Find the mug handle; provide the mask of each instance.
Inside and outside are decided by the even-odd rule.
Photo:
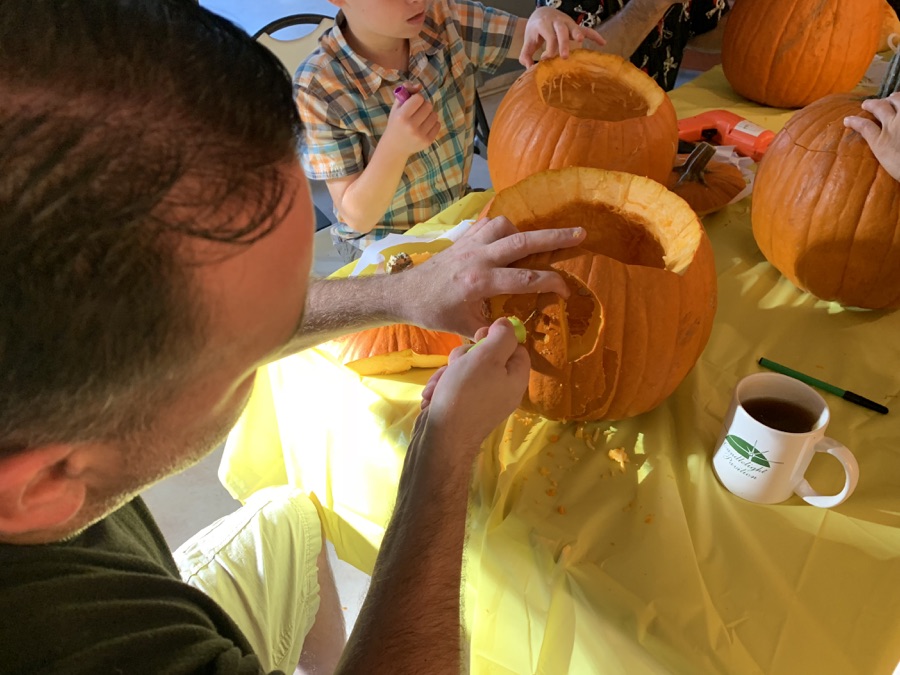
[[[855,489],[859,478],[859,468],[856,458],[847,447],[828,437],[824,437],[814,447],[814,452],[822,452],[832,455],[840,461],[847,477],[843,488],[837,495],[822,495],[816,492],[804,478],[793,491],[811,505],[823,508],[829,508],[839,505],[849,497]]]

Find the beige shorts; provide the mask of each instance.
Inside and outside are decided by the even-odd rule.
[[[297,665],[304,639],[314,624],[319,605],[319,589],[316,560],[322,548],[321,525],[316,509],[304,492],[289,486],[265,488],[251,496],[243,507],[207,527],[178,548],[174,555],[184,581],[210,596],[226,610],[248,639],[266,671],[278,669],[291,674]]]

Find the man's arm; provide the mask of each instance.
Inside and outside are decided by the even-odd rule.
[[[628,60],[651,31],[659,22],[671,6],[678,3],[671,0],[630,0],[622,9],[606,21],[601,24],[598,30],[605,40],[605,45],[597,47],[591,47],[603,52],[615,54]]]
[[[516,408],[527,385],[530,366],[528,354],[517,342],[512,325],[504,319],[494,323],[478,351],[468,355],[466,347],[455,350],[447,367],[434,375],[423,393],[423,412],[418,420],[403,468],[395,511],[381,546],[370,589],[337,671],[340,675],[362,673],[373,675],[404,673],[427,673],[431,675],[457,675],[467,666],[461,628],[461,570],[471,466],[485,436]]]
[[[521,233],[504,217],[476,222],[458,242],[438,255],[400,274],[317,281],[310,284],[305,315],[283,356],[302,350],[338,336],[365,328],[399,322],[470,336],[488,323],[482,310],[484,300],[499,294],[554,292],[567,297],[568,288],[556,272],[507,268],[527,255],[580,245],[586,234],[581,227]]]

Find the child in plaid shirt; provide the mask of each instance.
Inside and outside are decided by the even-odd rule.
[[[357,259],[364,247],[391,232],[402,232],[429,218],[463,196],[471,166],[474,129],[475,72],[494,72],[508,55],[520,54],[520,61],[527,66],[538,47],[544,42],[544,56],[568,55],[569,41],[604,41],[593,29],[578,27],[572,19],[552,8],[538,8],[527,21],[470,0],[331,0],[340,10],[334,27],[321,37],[318,48],[299,68],[295,77],[296,99],[304,129],[301,144],[302,165],[309,179],[326,181],[339,222],[331,229],[336,247],[346,261]],[[412,95],[403,105],[394,98],[394,89],[403,83]]]

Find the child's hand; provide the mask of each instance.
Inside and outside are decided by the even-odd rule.
[[[600,45],[606,44],[604,38],[593,29],[581,27],[569,16],[555,9],[547,7],[540,7],[535,10],[528,19],[525,30],[525,39],[518,61],[527,68],[533,66],[533,56],[542,43],[546,45],[540,59],[552,58],[558,55],[564,58],[568,57],[570,50],[570,41],[579,44],[588,39]]]
[[[381,140],[398,153],[403,153],[406,157],[426,149],[435,141],[440,130],[440,123],[431,103],[418,92],[421,86],[417,84],[405,85],[412,95],[403,103],[396,99],[389,115],[387,128]]]
[[[448,365],[435,373],[424,389],[422,405],[427,432],[436,442],[461,451],[476,452],[486,436],[518,407],[527,386],[530,368],[530,361],[527,351],[518,343],[513,326],[507,319],[499,319],[488,328],[479,329],[476,339],[485,338],[476,351],[470,354],[471,346],[458,347],[450,356]]]
[[[884,99],[868,99],[862,103],[862,108],[873,115],[881,126],[869,119],[859,116],[852,116],[844,119],[844,125],[857,132],[867,141],[875,156],[887,172],[900,182],[900,93],[895,93]]]

